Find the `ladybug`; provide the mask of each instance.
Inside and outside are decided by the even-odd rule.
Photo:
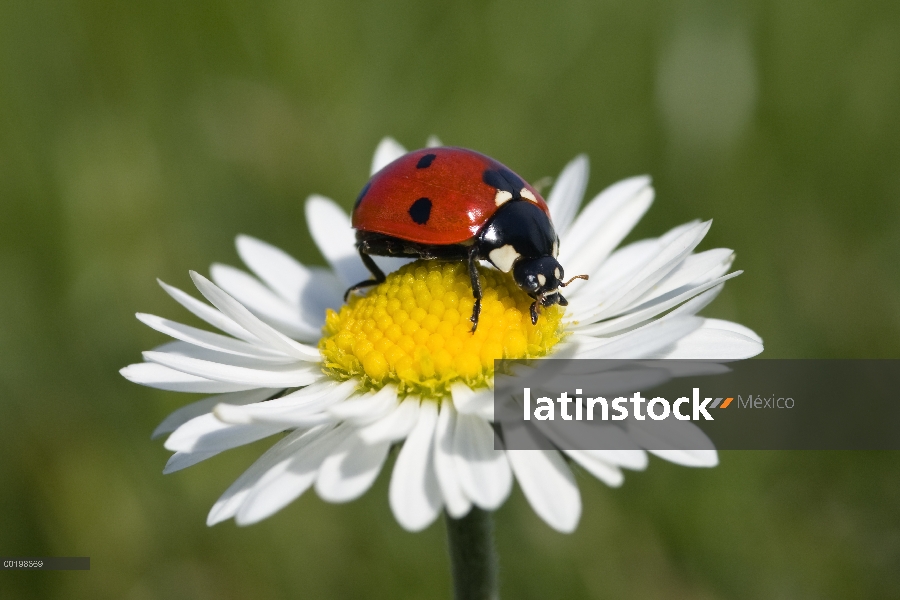
[[[482,295],[477,266],[479,260],[486,260],[502,272],[511,272],[517,285],[534,299],[530,309],[532,323],[536,325],[539,307],[569,304],[558,290],[577,278],[588,279],[588,275],[579,275],[563,283],[564,269],[557,261],[559,240],[552,224],[548,206],[537,190],[501,163],[475,151],[453,147],[438,147],[413,151],[397,159],[376,173],[363,188],[355,202],[352,217],[360,258],[374,277],[348,288],[344,299],[353,291],[384,282],[385,276],[370,255],[376,255],[445,260],[466,259],[475,301],[471,318],[473,333],[477,328]]]

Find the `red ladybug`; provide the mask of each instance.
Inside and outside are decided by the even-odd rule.
[[[369,255],[412,257],[427,259],[467,259],[475,302],[471,318],[473,332],[477,329],[482,292],[476,267],[479,260],[487,260],[502,272],[512,272],[516,284],[535,300],[531,306],[532,324],[538,320],[538,306],[568,305],[558,290],[577,278],[587,279],[587,275],[578,275],[563,284],[564,270],[557,260],[559,241],[552,224],[547,204],[537,191],[504,165],[482,154],[463,148],[441,147],[413,151],[399,158],[376,173],[364,187],[356,200],[352,217],[360,257],[375,278],[359,283],[348,289],[345,298],[352,291],[383,282],[386,277]]]

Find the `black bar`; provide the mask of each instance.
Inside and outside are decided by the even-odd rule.
[[[90,570],[90,557],[0,557],[0,570]]]

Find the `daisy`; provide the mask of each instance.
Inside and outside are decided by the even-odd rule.
[[[696,316],[738,272],[728,272],[735,256],[729,248],[693,252],[709,230],[710,222],[691,221],[657,237],[617,247],[654,201],[649,177],[625,179],[600,192],[579,213],[588,180],[588,158],[579,155],[563,169],[547,200],[561,244],[559,259],[569,273],[589,273],[590,281],[567,289],[568,307],[549,307],[533,327],[527,312],[530,301],[505,274],[483,267],[484,300],[478,332],[470,334],[471,291],[463,264],[375,258],[388,276],[386,282],[343,304],[343,290],[369,276],[358,256],[348,214],[330,199],[310,196],[305,209],[312,237],[331,268],[304,265],[277,248],[249,236],[237,237],[237,252],[252,273],[215,263],[209,279],[192,271],[193,282],[208,304],[174,287],[159,283],[180,305],[222,333],[199,329],[152,315],[138,314],[138,320],[176,340],[143,354],[144,361],[120,370],[129,381],[161,389],[212,395],[173,412],[157,428],[153,437],[169,434],[164,446],[173,452],[164,472],[178,471],[234,447],[276,435],[279,439],[223,493],[208,515],[209,526],[231,518],[243,526],[269,517],[312,488],[328,502],[347,502],[360,496],[374,483],[392,447],[400,446],[389,485],[390,507],[401,527],[414,532],[429,526],[443,510],[459,519],[475,508],[494,511],[508,498],[515,480],[537,514],[558,532],[573,532],[581,513],[580,495],[570,466],[573,462],[610,486],[622,485],[623,469],[644,470],[648,452],[685,466],[708,467],[718,464],[715,450],[644,450],[638,434],[630,451],[494,450],[492,383],[494,358],[552,356],[563,351],[577,358],[677,358],[739,360],[762,352],[761,337],[738,323]],[[407,151],[388,137],[375,150],[372,174]]]

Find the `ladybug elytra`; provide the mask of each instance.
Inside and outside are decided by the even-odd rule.
[[[537,190],[499,162],[477,152],[461,148],[440,147],[413,151],[399,158],[376,173],[363,188],[356,201],[352,216],[360,257],[374,278],[354,285],[346,293],[383,282],[385,276],[370,255],[377,255],[467,261],[475,301],[471,318],[473,332],[477,329],[482,293],[477,268],[478,260],[486,260],[502,272],[511,272],[517,285],[534,299],[530,309],[532,324],[537,322],[539,307],[569,304],[558,290],[577,278],[588,279],[587,275],[579,275],[563,283],[564,270],[557,260],[559,240],[551,222],[549,208]]]

